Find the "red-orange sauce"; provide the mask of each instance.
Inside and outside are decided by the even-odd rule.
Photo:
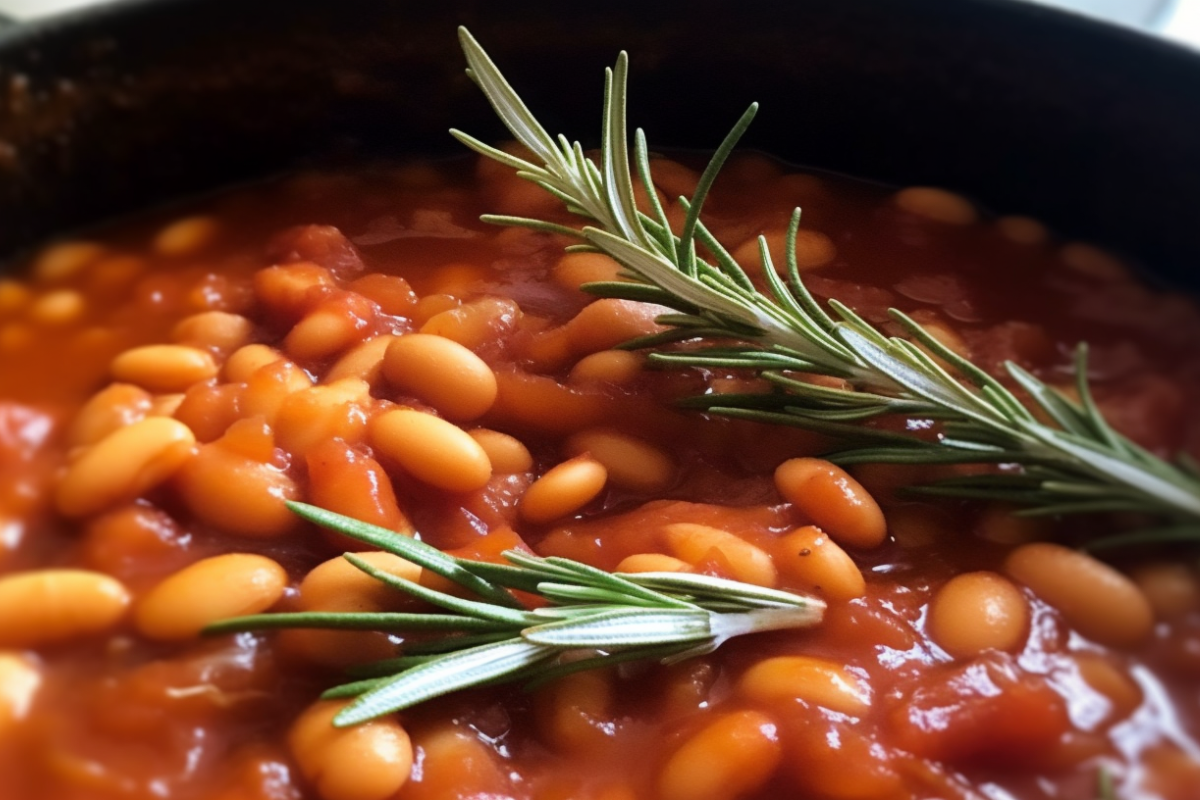
[[[432,488],[373,447],[368,421],[398,405],[437,411],[375,377],[332,443],[300,447],[307,411],[288,424],[259,399],[284,380],[277,372],[233,381],[224,366],[232,348],[207,346],[221,372],[173,398],[150,390],[156,411],[189,425],[201,450],[221,440],[288,481],[296,497],[414,530],[437,547],[486,559],[515,546],[613,569],[628,555],[672,552],[664,530],[671,523],[697,523],[732,533],[781,562],[780,540],[814,520],[782,498],[771,475],[788,458],[826,453],[833,443],[810,433],[709,417],[672,406],[689,395],[756,387],[750,375],[641,369],[619,382],[570,377],[577,361],[647,327],[649,316],[628,310],[613,335],[569,323],[590,303],[562,265],[562,237],[482,225],[483,212],[562,216],[552,201],[492,166],[458,163],[305,175],[197,201],[92,233],[89,246],[34,256],[27,276],[0,280],[0,576],[71,566],[112,575],[129,590],[134,608],[164,579],[202,558],[232,552],[263,554],[284,567],[290,583],[274,610],[298,609],[300,580],[346,546],[304,525],[247,536],[229,532],[196,500],[188,465],[143,492],[73,520],[59,512],[54,495],[72,459],[71,432],[83,402],[110,383],[112,359],[134,346],[172,341],[180,319],[217,309],[249,320],[248,342],[275,346],[318,384],[355,345],[372,337],[432,330],[465,343],[497,374],[498,399],[482,417],[459,424],[511,434],[532,454],[532,468],[493,476],[483,488],[463,493]],[[707,656],[669,667],[640,664],[573,678],[528,694],[516,687],[469,691],[426,703],[396,716],[412,740],[415,766],[396,798],[636,799],[674,797],[668,765],[701,731],[732,714],[758,732],[733,786],[708,785],[694,797],[841,800],[944,798],[1093,798],[1102,769],[1114,776],[1123,798],[1200,799],[1200,578],[1193,553],[1161,551],[1113,553],[1113,563],[1127,575],[1175,570],[1175,604],[1157,602],[1153,631],[1131,648],[1090,642],[1028,588],[1018,587],[1031,616],[1015,647],[953,658],[929,636],[929,605],[939,588],[961,572],[996,571],[1020,540],[1057,538],[1068,543],[1130,523],[1109,517],[1015,524],[1006,509],[982,504],[915,500],[895,490],[945,472],[874,466],[852,470],[885,511],[890,536],[877,549],[846,548],[866,580],[862,597],[829,597],[825,622],[811,630],[744,637]],[[1071,349],[1082,338],[1091,344],[1094,393],[1114,425],[1156,453],[1200,452],[1200,316],[1194,302],[1147,289],[1107,255],[1046,237],[1036,225],[983,218],[945,222],[901,206],[892,191],[827,176],[789,175],[751,155],[731,164],[706,209],[710,229],[735,252],[759,233],[781,233],[791,208],[801,204],[813,265],[804,276],[817,298],[837,298],[889,332],[888,306],[913,314],[996,375],[1008,358],[1063,386],[1070,384]],[[333,639],[274,633],[156,643],[142,635],[130,611],[100,633],[28,646],[0,645],[41,679],[6,718],[0,689],[0,795],[7,800],[197,798],[273,800],[321,797],[286,743],[292,721],[341,675],[325,662],[394,650],[384,638]],[[591,428],[617,430],[666,455],[670,479],[652,491],[612,483],[585,507],[547,525],[523,520],[518,502],[533,480],[572,455],[568,438]],[[806,655],[842,666],[870,700],[852,714],[801,699],[755,701],[738,684],[753,665],[780,655]],[[294,356],[293,326],[319,311],[346,323],[354,335],[320,357]],[[328,282],[284,299],[262,270],[299,264],[326,271]],[[654,167],[667,197],[688,191],[694,172],[662,160]],[[199,219],[195,241],[163,245],[163,230],[180,218]],[[690,567],[727,576],[736,567],[715,547]],[[829,595],[780,568],[780,588]]]

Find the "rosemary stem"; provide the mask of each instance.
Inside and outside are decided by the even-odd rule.
[[[802,607],[756,609],[744,612],[728,613],[712,613],[709,625],[713,636],[719,644],[728,639],[748,634],[791,629],[801,629],[815,626],[822,621],[825,605],[816,600]]]

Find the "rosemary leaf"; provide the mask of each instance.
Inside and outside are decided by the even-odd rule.
[[[517,638],[449,653],[402,672],[393,677],[370,681],[368,690],[335,717],[334,725],[340,727],[349,726],[404,709],[433,698],[482,684],[495,678],[538,663],[555,656],[555,650]]]
[[[406,579],[376,568],[366,561],[352,553],[347,553],[343,557],[360,570],[387,585],[425,601],[461,615],[504,625],[515,625],[528,624],[530,618],[527,613],[502,606],[460,598],[422,586]]]
[[[662,348],[681,341],[720,342],[717,347],[656,352],[652,362],[665,367],[721,367],[756,371],[777,386],[773,395],[711,395],[688,403],[714,414],[806,428],[852,442],[872,442],[829,455],[843,465],[871,461],[913,464],[973,463],[1010,465],[1038,478],[1018,489],[979,482],[931,488],[939,494],[1005,500],[1029,506],[1032,513],[1089,513],[1120,508],[1160,518],[1158,528],[1187,530],[1200,525],[1200,469],[1186,457],[1169,463],[1121,436],[1104,419],[1087,386],[1086,345],[1080,344],[1075,360],[1078,404],[1014,364],[1006,364],[1007,377],[1030,398],[1026,403],[999,380],[949,349],[899,310],[890,311],[906,337],[887,337],[834,298],[822,308],[803,283],[794,249],[802,215],[795,208],[788,226],[785,279],[777,275],[764,239],[759,238],[765,291],[760,291],[701,220],[702,205],[721,167],[758,108],[752,105],[725,138],[702,175],[693,199],[679,198],[687,216],[676,238],[652,190],[651,214],[638,214],[633,194],[631,161],[647,186],[653,178],[645,135],[638,130],[631,159],[624,127],[629,58],[623,52],[607,75],[599,167],[587,158],[581,145],[559,135],[557,148],[475,40],[461,31],[468,68],[509,130],[542,161],[540,165],[512,157],[455,132],[469,146],[549,190],[588,222],[578,233],[592,250],[605,253],[623,265],[628,281],[594,284],[586,289],[597,296],[652,302],[680,311],[659,320],[668,330],[624,345],[628,348]],[[942,421],[946,433],[936,439],[863,427],[863,423],[884,415]],[[807,388],[786,371],[839,377],[849,382],[848,390]],[[715,265],[697,256],[697,242],[715,256]],[[1110,502],[1085,499],[1084,483]]]
[[[472,592],[484,586],[490,598],[471,599],[440,592],[375,568],[353,552],[344,555],[349,562],[385,586],[444,608],[447,614],[307,612],[258,615],[223,621],[204,630],[209,634],[297,627],[337,628],[423,634],[415,641],[404,641],[399,656],[350,668],[351,681],[329,689],[325,698],[356,698],[335,718],[336,725],[350,725],[399,710],[460,689],[508,682],[541,681],[577,670],[637,659],[654,659],[671,662],[715,649],[728,638],[768,630],[811,627],[821,622],[825,606],[820,600],[722,579],[669,573],[614,574],[562,557],[545,558],[513,549],[502,554],[508,564],[494,564],[452,557],[421,543],[337,514],[301,504],[292,504],[294,512],[341,534],[367,542],[390,545],[393,552],[436,567],[439,573]],[[546,604],[532,610],[510,607],[507,587],[535,594]]]
[[[214,623],[205,629],[205,633],[214,635],[268,629],[301,628],[395,632],[405,631],[484,632],[500,629],[501,624],[485,619],[448,614],[428,614],[381,612],[296,612],[245,616]]]
[[[635,608],[584,615],[582,618],[542,624],[521,632],[526,641],[562,648],[594,648],[613,647],[618,648],[703,641],[713,637],[710,613],[702,610],[668,609],[662,610]]]
[[[465,569],[452,557],[414,538],[407,537],[390,530],[356,520],[304,503],[288,501],[286,506],[299,516],[318,525],[338,530],[347,535],[404,558],[440,576],[459,584],[485,598],[509,607],[521,608],[520,602],[504,589],[482,579]]]

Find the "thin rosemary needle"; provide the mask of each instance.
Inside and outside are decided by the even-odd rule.
[[[716,577],[670,573],[614,574],[568,559],[508,550],[503,565],[452,557],[422,542],[310,505],[289,501],[290,510],[309,521],[393,553],[453,581],[479,599],[469,599],[437,591],[380,570],[350,552],[344,556],[351,564],[385,585],[442,609],[431,613],[356,612],[274,613],[235,618],[211,625],[204,631],[209,635],[280,628],[329,628],[415,634],[425,637],[404,645],[400,656],[349,670],[353,681],[327,691],[326,698],[355,698],[334,720],[336,726],[352,725],[466,688],[515,680],[534,685],[571,672],[643,658],[669,663],[713,651],[730,638],[757,632],[810,627],[821,622],[826,604],[817,599]],[[528,610],[511,593],[512,588],[539,595],[544,605]]]
[[[828,457],[840,463],[885,462],[907,464],[985,463],[1005,468],[921,488],[935,494],[1006,501],[1024,506],[1026,515],[1126,511],[1155,516],[1162,522],[1137,533],[1091,541],[1091,548],[1152,542],[1200,542],[1200,469],[1185,456],[1173,464],[1136,445],[1107,425],[1087,385],[1087,347],[1081,343],[1076,353],[1077,401],[1011,362],[1005,365],[1008,386],[943,345],[902,312],[889,311],[908,338],[885,336],[836,299],[821,307],[800,278],[795,248],[801,210],[791,214],[782,277],[773,263],[764,237],[759,236],[763,289],[758,288],[704,224],[700,216],[705,194],[758,108],[752,104],[724,140],[701,177],[695,198],[678,198],[687,215],[678,237],[652,191],[650,214],[638,211],[633,190],[633,169],[644,185],[652,185],[646,136],[638,129],[630,156],[625,116],[628,58],[624,52],[607,72],[599,165],[585,156],[582,144],[548,134],[473,37],[459,29],[469,72],[510,132],[538,158],[536,163],[499,150],[455,129],[450,133],[475,151],[508,166],[563,201],[567,209],[585,221],[580,228],[514,216],[484,215],[484,221],[555,232],[581,240],[570,249],[604,252],[624,266],[623,281],[586,284],[584,290],[598,296],[656,303],[677,312],[660,318],[667,331],[626,344],[630,348],[653,348],[688,340],[691,348],[651,352],[650,360],[664,367],[721,367],[752,370],[771,384],[771,392],[755,394],[709,394],[684,403],[722,416],[808,428],[845,440],[850,446]],[[871,420],[895,415],[940,421],[940,432],[933,439],[872,427]],[[818,387],[797,378],[805,373],[843,378],[850,388]],[[697,255],[697,242],[713,254],[711,262]]]

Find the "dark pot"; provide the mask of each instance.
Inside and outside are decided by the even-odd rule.
[[[1129,31],[1010,0],[856,0],[631,2],[619,0],[598,4],[460,2],[448,4],[369,0],[130,0],[0,31],[0,253],[10,255],[46,237],[178,196],[268,174],[311,159],[458,151],[445,130],[453,124],[485,137],[502,133],[484,101],[463,74],[454,27],[467,24],[552,129],[584,137],[598,131],[602,69],[624,47],[633,55],[631,117],[659,145],[712,148],[748,102],[759,100],[764,108],[746,142],[792,161],[888,182],[942,185],[967,193],[998,212],[1032,214],[1067,235],[1094,240],[1142,259],[1162,279],[1200,287],[1200,213],[1200,55]]]

